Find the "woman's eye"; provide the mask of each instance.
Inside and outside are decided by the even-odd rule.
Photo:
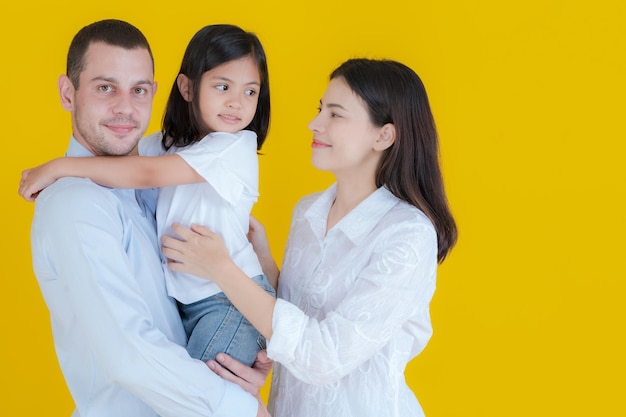
[[[216,88],[219,90],[224,91],[228,90],[228,86],[224,84],[221,84],[216,86]]]

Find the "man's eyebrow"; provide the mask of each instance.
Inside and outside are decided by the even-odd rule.
[[[118,80],[113,77],[97,76],[93,78],[92,77],[91,82],[99,82],[97,81],[104,82],[114,84],[119,84]],[[145,80],[138,80],[133,83],[135,85],[149,85],[154,84],[152,80],[147,79]]]

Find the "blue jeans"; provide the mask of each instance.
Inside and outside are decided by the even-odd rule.
[[[188,339],[187,350],[192,357],[204,361],[215,359],[216,353],[224,352],[241,362],[249,366],[253,364],[259,351],[265,348],[266,340],[232,304],[223,292],[190,304],[177,303]],[[264,275],[251,278],[268,293],[275,297],[275,291]]]

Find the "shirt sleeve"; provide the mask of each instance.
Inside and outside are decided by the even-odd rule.
[[[129,236],[124,233],[119,204],[115,198],[99,191],[95,192],[96,186],[84,180],[82,185],[73,184],[70,190],[46,194],[38,204],[39,224],[43,230],[36,230],[38,250],[46,250],[56,279],[63,280],[56,285],[62,296],[46,300],[50,309],[68,315],[73,331],[80,332],[82,344],[79,348],[90,352],[112,382],[120,385],[143,401],[163,417],[255,416],[258,404],[255,398],[212,373],[205,364],[189,357],[184,348],[172,342],[154,326],[150,311],[129,267],[129,256],[141,256],[137,253],[127,254],[124,249]],[[39,280],[53,279],[38,276]]]
[[[180,150],[176,153],[181,157],[216,190],[219,195],[231,204],[236,205],[245,192],[250,195],[258,196],[258,161],[256,153],[256,134],[251,131],[244,130],[233,134],[222,132],[213,132],[198,142]]]
[[[382,349],[395,333],[408,323],[410,318],[423,317],[420,344],[424,347],[431,335],[431,331],[428,309],[435,287],[436,256],[437,246],[434,230],[430,227],[401,224],[387,230],[381,237],[369,263],[360,273],[354,285],[336,309],[327,313],[321,321],[311,318],[293,304],[281,299],[277,300],[273,315],[273,334],[267,349],[269,356],[286,367],[295,377],[307,383],[321,385],[333,383],[351,372]]]

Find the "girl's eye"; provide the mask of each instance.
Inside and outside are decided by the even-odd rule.
[[[245,91],[245,94],[249,96],[254,96],[258,93],[253,89],[249,89]]]
[[[228,86],[224,84],[221,84],[216,86],[216,88],[219,90],[224,91],[228,90]]]
[[[318,105],[317,110],[318,114],[321,113],[321,107],[319,106]]]

